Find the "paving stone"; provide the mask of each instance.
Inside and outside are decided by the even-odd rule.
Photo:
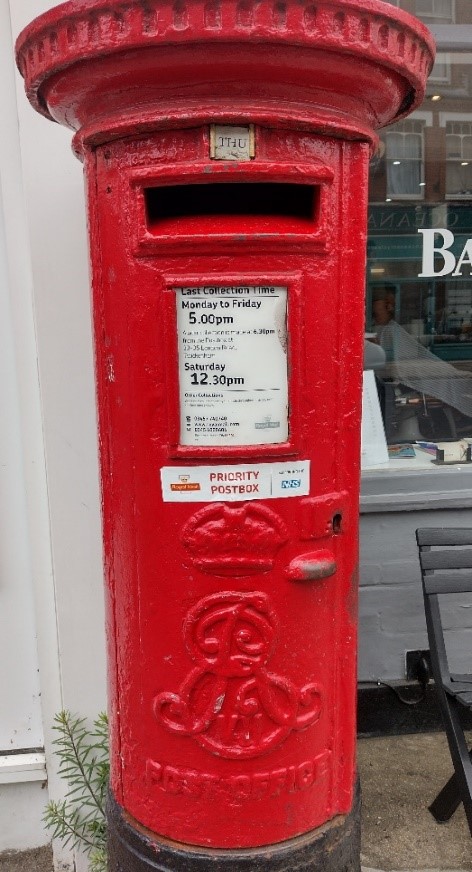
[[[0,872],[52,872],[53,865],[52,858],[52,851],[50,846],[20,852],[12,851],[0,853]]]
[[[363,807],[362,812],[362,862],[367,872],[463,872],[472,872],[472,843],[462,805],[448,824],[438,825],[428,811],[428,806],[452,773],[452,765],[444,733],[432,733],[359,740],[358,755]]]

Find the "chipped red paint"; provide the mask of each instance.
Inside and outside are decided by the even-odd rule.
[[[71,0],[32,23],[19,38],[16,57],[34,108],[76,131],[75,147],[84,159],[88,196],[102,480],[112,752],[112,789],[117,800],[135,820],[157,834],[186,843],[225,848],[252,847],[280,842],[318,827],[352,808],[355,766],[356,629],[351,582],[357,566],[360,420],[368,159],[378,129],[420,104],[433,58],[432,41],[423,25],[380,0],[335,0],[272,2],[129,0]],[[283,444],[222,447],[180,446],[175,287],[217,284],[280,285],[288,288],[289,437]],[[310,496],[241,503],[162,502],[160,468],[278,462],[311,460]],[[248,184],[261,181],[312,185],[317,205],[312,217],[235,215],[169,217],[154,224],[145,206],[145,190],[165,185]],[[255,124],[256,156],[249,162],[210,161],[209,124]]]

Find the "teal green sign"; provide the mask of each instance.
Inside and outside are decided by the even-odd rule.
[[[369,207],[367,254],[369,261],[402,260],[418,260],[418,272],[421,271],[423,244],[423,238],[418,229],[450,229],[454,234],[455,240],[450,249],[458,259],[468,239],[472,237],[472,206],[449,206],[445,204],[439,204],[435,206],[401,205],[390,206],[389,204]]]
[[[447,228],[455,233],[464,233],[468,238],[472,236],[472,205],[457,206],[442,203],[435,205],[394,205],[386,204],[369,206],[368,225],[369,233],[376,235],[403,235],[416,234],[418,229],[438,229]]]

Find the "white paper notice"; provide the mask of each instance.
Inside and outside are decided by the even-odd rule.
[[[371,468],[389,466],[389,461],[387,445],[374,374],[372,370],[364,370],[363,378],[362,419],[361,442],[361,468],[365,470]]]
[[[162,467],[161,472],[162,493],[164,502],[182,502],[241,501],[261,499],[296,497],[310,495],[310,461],[291,461],[284,463],[271,463],[217,466],[173,467]]]
[[[288,439],[287,315],[287,288],[272,286],[215,286],[176,288],[180,398],[180,442],[184,445],[224,446],[282,443]]]

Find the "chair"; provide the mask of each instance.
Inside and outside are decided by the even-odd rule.
[[[442,823],[450,819],[462,800],[472,837],[472,752],[468,751],[461,716],[466,710],[472,711],[472,674],[450,674],[438,598],[445,594],[460,594],[472,592],[472,571],[472,553],[472,543],[472,529],[423,528],[416,531],[422,575],[425,611],[433,674],[454,769],[454,773],[429,808],[436,821]]]

